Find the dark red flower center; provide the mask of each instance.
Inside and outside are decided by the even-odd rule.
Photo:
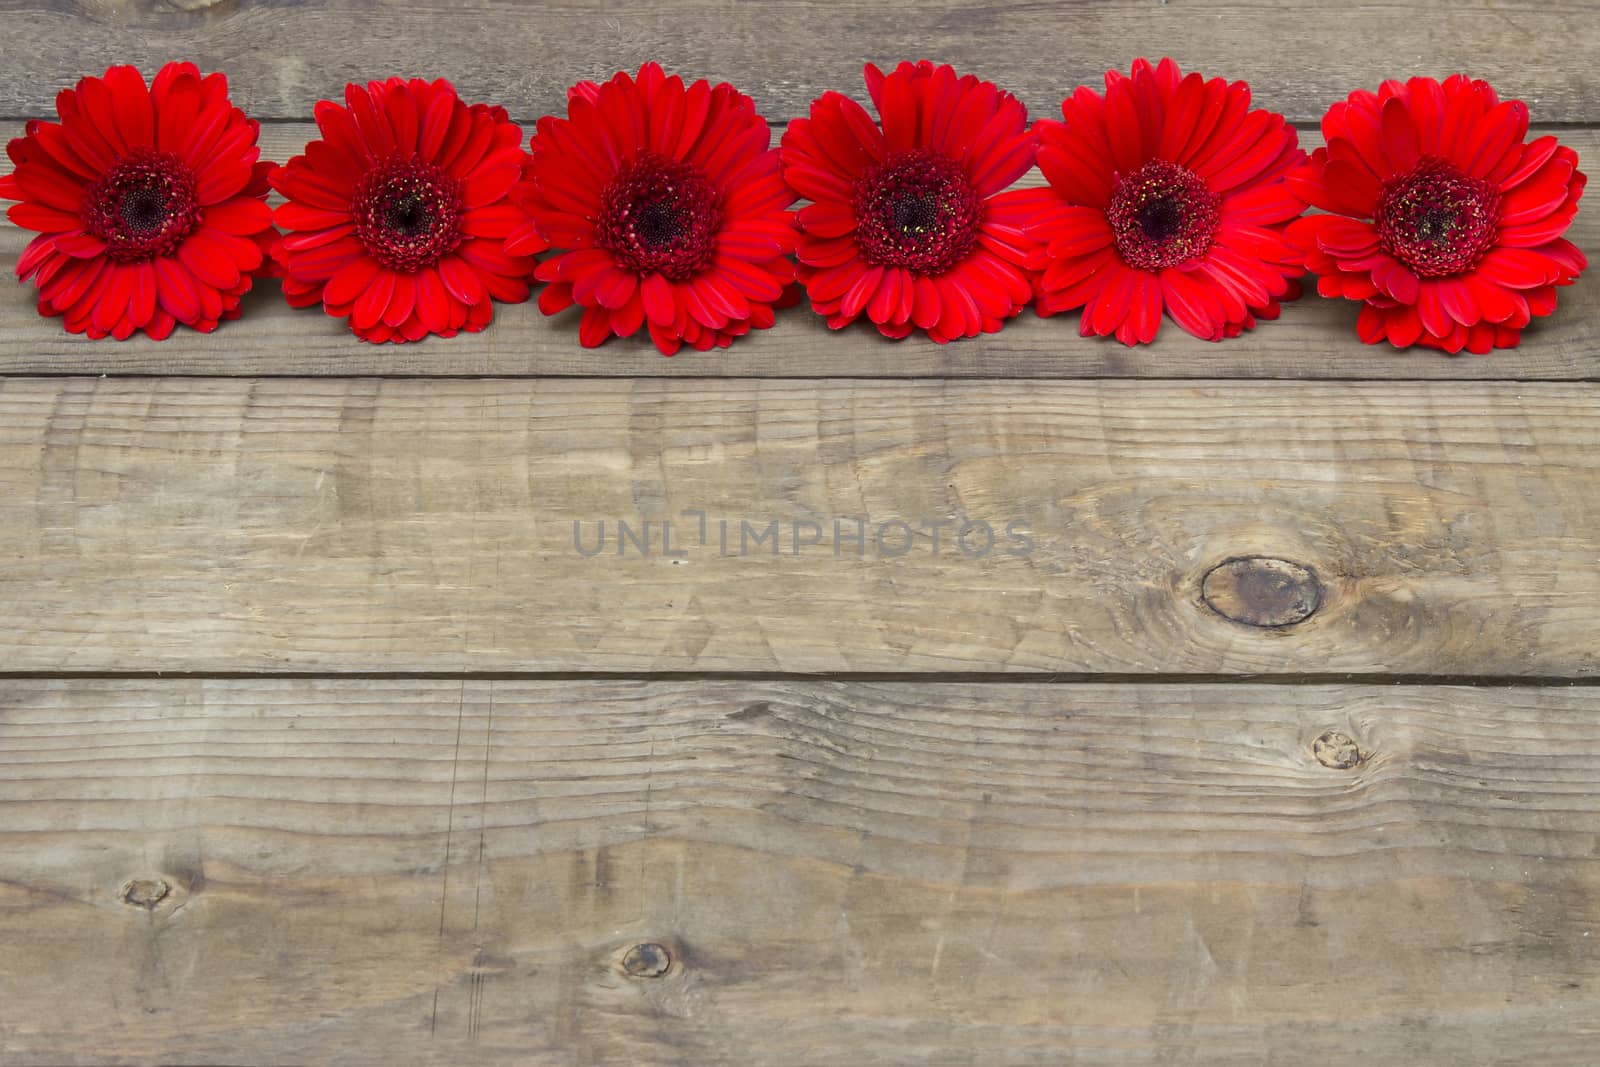
[[[461,180],[414,156],[394,156],[375,165],[357,183],[352,204],[356,234],[373,257],[387,268],[411,273],[431,265],[458,247],[463,238],[459,221],[464,209]]]
[[[1188,263],[1204,255],[1210,248],[1218,225],[1221,198],[1212,192],[1198,175],[1177,164],[1155,158],[1128,175],[1117,177],[1106,211],[1117,251],[1128,265],[1140,270],[1159,270]]]
[[[681,282],[709,266],[715,256],[716,236],[722,224],[722,199],[708,179],[691,164],[646,152],[624,165],[604,191],[596,233],[596,244],[612,253],[619,267],[642,274],[658,272],[671,281]]]
[[[854,209],[857,221],[856,240],[862,257],[869,265],[902,267],[921,274],[939,274],[952,268],[970,253],[976,241],[983,218],[983,203],[956,160],[919,148],[892,154],[887,160],[864,171],[854,184]]]
[[[1407,174],[1390,179],[1384,187],[1374,214],[1381,248],[1407,265],[1420,277],[1438,277],[1470,270],[1493,244],[1497,235],[1500,195],[1493,183],[1468,177],[1452,165],[1439,159],[1424,158]]]
[[[184,239],[200,222],[201,210],[196,197],[196,181],[190,169],[174,155],[146,148],[135,150],[117,161],[83,199],[82,218],[87,231],[107,243],[106,255],[119,263],[173,254]]]

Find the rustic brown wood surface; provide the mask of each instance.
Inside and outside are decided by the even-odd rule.
[[[598,5],[579,0],[533,3],[516,0],[109,0],[4,0],[0,7],[8,32],[6,73],[0,81],[0,116],[29,117],[48,107],[57,89],[112,61],[156,65],[178,55],[229,73],[243,105],[261,118],[305,119],[315,101],[339,93],[347,81],[423,70],[450,76],[468,97],[505,104],[516,118],[531,118],[561,105],[567,85],[655,59],[694,75],[734,81],[776,122],[798,115],[824,90],[860,90],[861,64],[929,56],[984,75],[1015,91],[1036,112],[1055,105],[1066,92],[1140,56],[1172,55],[1187,67],[1250,82],[1257,95],[1296,122],[1316,122],[1330,101],[1386,78],[1467,70],[1532,103],[1543,122],[1595,122],[1600,36],[1590,0],[1530,0],[1321,3],[1305,0],[1266,4],[1226,0],[1074,0],[1041,4],[1032,0],[861,0],[791,3],[625,0]]]
[[[756,382],[54,378],[0,380],[0,537],[11,555],[0,592],[0,659],[13,671],[595,671],[1321,672],[1600,676],[1600,399],[1591,385],[1542,383]],[[1280,559],[1310,573],[1298,588],[1269,563],[1203,588],[1213,567],[1244,556]]]
[[[207,336],[183,331],[176,341],[105,343],[65,334],[59,322],[37,316],[33,289],[18,285],[0,286],[0,373],[250,376],[276,375],[713,377],[1082,378],[1114,377],[1221,378],[1600,380],[1600,288],[1591,274],[1563,291],[1557,313],[1534,324],[1517,351],[1455,357],[1362,344],[1355,334],[1356,304],[1309,294],[1286,307],[1281,319],[1224,344],[1207,344],[1166,323],[1158,344],[1131,349],[1107,339],[1080,338],[1077,313],[1041,320],[1030,310],[995,334],[943,347],[918,339],[890,343],[866,325],[834,333],[804,305],[782,312],[776,328],[749,335],[727,350],[662,357],[646,338],[616,339],[593,351],[577,345],[577,312],[546,318],[533,303],[497,307],[495,322],[483,333],[403,345],[370,346],[353,337],[344,321],[286,305],[275,281],[265,279],[247,300],[244,317]],[[263,127],[263,157],[286,161],[318,134],[311,123],[283,123]],[[1583,248],[1600,248],[1600,213],[1582,212],[1571,236]],[[1586,159],[1600,159],[1600,132],[1555,130]],[[31,234],[10,226],[0,229],[0,263],[14,263]],[[21,133],[21,123],[0,124],[0,141]],[[1318,132],[1301,135],[1308,147],[1322,143]],[[1036,170],[1022,184],[1041,182]]]
[[[1591,274],[1512,352],[1454,358],[1359,345],[1352,306],[1309,296],[1247,337],[1208,346],[1168,326],[1145,350],[1080,339],[1072,315],[945,347],[828,330],[802,306],[728,351],[663,358],[636,340],[581,350],[574,319],[503,306],[488,333],[408,346],[364,346],[324,315],[289,310],[270,281],[214,336],[90,344],[35,316],[31,289],[0,284],[0,1064],[1170,1064],[1593,1064],[1600,1035],[1600,293]],[[561,107],[566,85],[656,58],[688,75],[735,81],[779,128],[826,88],[861,96],[860,63],[932,56],[996,79],[1044,115],[1073,87],[1143,54],[1242,80],[1315,143],[1327,104],[1386,77],[1465,70],[1520,98],[1594,170],[1600,144],[1600,10],[1593,1],[1249,4],[1232,0],[527,3],[499,0],[1,0],[0,141],[85,72],[185,57],[224,71],[280,161],[306,143],[312,105],[354,78],[441,74],[525,122]],[[864,558],[834,559],[832,522],[869,517]],[[970,559],[954,538],[963,519],[993,523],[997,547]],[[28,235],[0,224],[0,267],[9,273]],[[1570,235],[1594,257],[1600,216],[1588,207]],[[617,556],[619,518],[653,550]],[[1030,551],[1007,554],[1009,521],[1026,522]],[[795,555],[795,521],[820,527]]]
[[[1600,1015],[1600,707],[1593,689],[1226,685],[934,685],[761,682],[254,681],[13,681],[0,697],[0,843],[8,870],[0,889],[0,1034],[9,1062],[677,1063],[704,1064],[1137,1063],[1591,1063]]]

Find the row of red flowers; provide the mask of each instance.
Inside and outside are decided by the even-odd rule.
[[[291,305],[320,305],[367,341],[402,341],[483,329],[496,302],[524,301],[540,281],[539,308],[549,315],[579,304],[584,346],[646,330],[661,352],[726,345],[805,293],[834,329],[864,317],[890,338],[921,330],[938,343],[995,331],[1031,302],[1043,317],[1081,308],[1080,333],[1145,344],[1157,336],[1163,313],[1194,336],[1219,341],[1276,315],[1309,269],[1323,294],[1361,301],[1361,339],[1478,352],[1510,346],[1587,264],[1565,237],[1585,182],[1573,151],[1547,136],[1527,142],[1528,108],[1467,77],[1391,81],[1332,106],[1322,121],[1325,146],[1307,156],[1283,116],[1251,106],[1249,86],[1136,60],[1130,74],[1107,72],[1104,93],[1081,87],[1062,103],[1060,119],[1029,123],[1023,104],[991,83],[924,61],[865,73],[877,119],[850,97],[828,91],[786,129],[779,149],[751,99],[727,84],[688,83],[655,65],[569,90],[567,117],[541,117],[529,144],[502,107],[464,103],[449,82],[398,79],[347,86],[344,103],[317,104],[318,139],[281,167],[259,160],[258,125],[230,102],[225,76],[169,63],[149,86],[133,67],[117,66],[58,95],[59,122],[34,121],[7,149],[16,169],[0,181],[13,223],[37,231],[16,269],[39,288],[39,310],[92,337],[169,336],[179,323],[205,332],[236,315],[254,277],[278,273]],[[1037,164],[1045,186],[1009,188]]]

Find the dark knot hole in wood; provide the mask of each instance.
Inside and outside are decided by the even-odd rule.
[[[1315,613],[1323,603],[1324,589],[1322,583],[1309,567],[1288,560],[1263,556],[1227,558],[1207,571],[1201,582],[1201,598],[1212,611],[1232,622],[1256,628],[1281,629],[1303,622]]]
[[[171,887],[166,881],[159,879],[137,879],[129,882],[124,886],[121,895],[122,901],[128,905],[152,911],[169,895]]]
[[[621,962],[622,971],[631,978],[656,978],[665,974],[671,968],[672,958],[667,946],[654,942],[644,942],[631,946],[625,953]]]
[[[1318,762],[1327,768],[1345,770],[1355,767],[1364,758],[1358,744],[1353,738],[1339,731],[1329,730],[1318,736],[1313,743],[1313,753]]]

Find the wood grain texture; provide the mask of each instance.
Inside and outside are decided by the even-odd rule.
[[[10,34],[0,93],[0,115],[29,118],[48,106],[57,89],[117,61],[153,66],[177,55],[229,73],[243,104],[261,118],[305,118],[316,100],[338,93],[347,81],[403,73],[449,76],[469,98],[503,103],[520,119],[558,108],[570,83],[658,59],[687,74],[734,81],[778,122],[798,115],[825,89],[860,90],[861,63],[933,57],[982,74],[1013,90],[1036,112],[1053,106],[1078,83],[1098,83],[1107,67],[1126,67],[1136,55],[1169,56],[1208,74],[1249,81],[1260,98],[1295,121],[1316,121],[1330,102],[1389,77],[1467,70],[1530,102],[1542,122],[1596,121],[1600,36],[1589,0],[1507,0],[1471,5],[1435,0],[1399,4],[1370,1],[1336,5],[1300,0],[1270,5],[1226,0],[1035,3],[1030,0],[861,0],[772,4],[694,0],[623,0],[600,7],[577,0],[531,3],[514,0],[111,0],[3,0],[0,11]]]
[[[0,661],[9,671],[272,671],[1311,672],[1595,676],[1600,664],[1600,393],[1594,386],[1543,384],[676,382],[437,380],[57,379],[0,380]],[[1316,589],[1271,581],[1272,563],[1201,591],[1218,563],[1260,555],[1309,572]],[[668,557],[660,523],[674,526]],[[1294,626],[1298,603],[1316,610]],[[1005,536],[1014,521],[1029,544]]]
[[[409,681],[9,681],[0,683],[0,932],[0,1058],[13,1063],[691,1063],[700,1064],[1591,1063],[1600,1028],[1600,708],[1595,689],[1359,687]],[[665,974],[629,978],[621,961],[639,943],[668,949]],[[1319,763],[1317,738],[1339,733],[1360,753],[1348,769]]]
[[[35,312],[35,292],[10,276],[31,234],[0,221],[0,363],[0,374],[354,375],[639,376],[1053,378],[1147,377],[1178,378],[1452,379],[1600,380],[1600,291],[1593,273],[1561,291],[1558,312],[1530,327],[1520,348],[1483,357],[1365,346],[1355,335],[1356,304],[1309,295],[1286,308],[1281,319],[1221,344],[1203,343],[1167,322],[1156,345],[1132,350],[1110,340],[1079,338],[1076,313],[1042,321],[1029,310],[998,334],[939,347],[921,338],[889,343],[866,325],[834,333],[804,304],[781,313],[777,327],[748,336],[727,350],[662,358],[646,338],[614,339],[595,351],[579,347],[576,311],[546,319],[533,303],[497,307],[495,322],[483,333],[402,345],[367,345],[354,338],[341,320],[286,305],[275,281],[266,280],[246,300],[243,317],[208,336],[182,330],[170,341],[95,342],[65,334],[58,319],[43,319]],[[308,122],[264,127],[263,155],[282,161],[299,152],[316,131]],[[1569,236],[1592,253],[1600,247],[1600,211],[1582,210]],[[1587,160],[1600,159],[1600,130],[1558,131]],[[21,124],[0,124],[0,140],[21,133]],[[1308,132],[1305,143],[1315,146],[1321,137]],[[1041,181],[1036,170],[1022,184]]]

